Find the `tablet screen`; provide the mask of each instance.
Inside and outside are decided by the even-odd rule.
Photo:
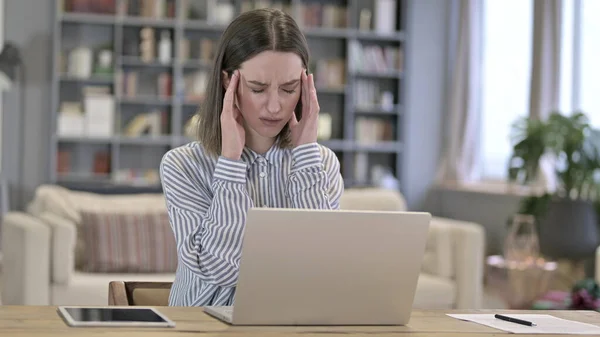
[[[167,323],[164,319],[151,309],[143,308],[81,308],[69,307],[64,309],[75,322],[140,322]]]

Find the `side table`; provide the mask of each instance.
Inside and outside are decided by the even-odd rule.
[[[486,266],[486,276],[489,287],[506,302],[507,306],[511,309],[531,309],[534,302],[542,295],[548,292],[550,281],[558,266],[556,262],[547,261],[540,258],[527,260],[521,262],[507,261],[501,256],[496,255],[487,257]]]

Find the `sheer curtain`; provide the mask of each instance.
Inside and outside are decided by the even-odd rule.
[[[449,117],[449,140],[444,150],[444,155],[437,179],[440,182],[472,181],[476,179],[478,159],[479,130],[479,91],[481,76],[479,67],[481,46],[481,0],[458,0],[459,8],[456,20],[458,24],[456,43],[454,47],[455,53],[452,58],[454,62],[451,71],[451,79],[449,85],[448,109]]]
[[[529,117],[539,119],[546,119],[553,111],[558,111],[560,107],[561,69],[562,14],[563,8],[562,0],[534,0],[533,55],[531,69],[531,78],[529,104]],[[554,191],[557,183],[554,172],[554,158],[544,155],[540,161],[539,178],[535,185],[542,190]]]
[[[533,58],[532,62],[530,95],[529,100],[529,113],[532,118],[544,119],[548,117],[550,113],[559,109],[561,62],[561,41],[562,0],[534,0]]]
[[[507,176],[508,159],[511,152],[510,133],[512,124],[515,120],[528,114],[531,73],[533,29],[533,0],[483,0],[483,30],[484,40],[482,46],[482,60],[480,65],[483,73],[481,92],[481,122],[479,131],[481,135],[481,180],[504,181]],[[506,21],[510,17],[510,24]]]
[[[594,127],[600,127],[600,84],[599,80],[600,76],[600,21],[597,14],[600,13],[600,1],[596,0],[579,0],[574,3],[582,6],[577,8],[580,19],[576,28],[579,32],[580,40],[580,50],[575,53],[575,61],[580,75],[576,77],[576,87],[580,96],[576,98],[574,109],[580,109],[590,117],[591,122]]]
[[[562,27],[566,17],[572,21],[573,13],[565,13],[564,0],[460,0],[460,14],[458,20],[458,38],[452,41],[457,44],[452,79],[449,89],[448,108],[450,123],[449,137],[438,176],[439,181],[456,183],[486,180],[505,181],[509,156],[511,152],[510,133],[512,123],[519,117],[545,118],[554,110],[562,109],[566,100],[574,102],[572,88],[565,81],[573,83],[571,70],[564,68],[564,61],[569,57],[561,48],[563,41],[570,46],[576,43]],[[555,183],[551,180],[552,158],[544,158],[541,167],[540,187],[552,189]],[[597,99],[587,104],[598,112],[597,122],[600,123],[600,95],[595,90]],[[588,1],[593,4],[595,0],[570,0],[575,2]],[[589,22],[595,24],[600,35],[600,23]],[[600,8],[600,0],[593,5]],[[596,42],[596,48],[600,48],[600,42]],[[600,75],[600,65],[597,69]]]

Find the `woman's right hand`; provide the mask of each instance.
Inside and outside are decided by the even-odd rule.
[[[221,147],[221,155],[226,158],[233,160],[239,160],[245,145],[245,131],[243,125],[243,118],[238,108],[235,100],[239,78],[239,72],[237,69],[231,77],[228,87],[224,96],[223,107],[221,114],[221,138],[222,142]]]

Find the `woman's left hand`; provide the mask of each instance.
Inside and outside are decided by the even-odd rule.
[[[301,119],[299,122],[293,112],[290,122],[290,128],[293,147],[296,147],[305,144],[317,142],[318,132],[318,120],[320,108],[315,87],[313,73],[307,76],[305,71],[302,71],[301,80],[302,90],[301,88],[302,112]]]

